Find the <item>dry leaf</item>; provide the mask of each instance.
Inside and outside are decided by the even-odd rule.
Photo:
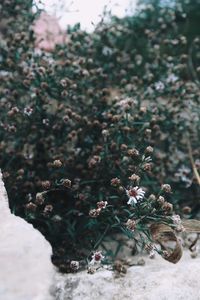
[[[160,244],[162,250],[167,251],[168,255],[167,256],[163,256],[163,258],[170,262],[175,263],[176,263],[181,259],[182,255],[182,247],[180,242],[175,234],[175,233],[171,227],[163,224],[153,224],[150,226],[150,230],[154,241]]]
[[[182,224],[184,228],[184,231],[187,232],[196,233],[200,233],[200,222],[199,220],[191,219],[189,220],[182,220]]]

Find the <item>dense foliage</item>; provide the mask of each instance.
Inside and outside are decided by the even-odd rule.
[[[200,180],[199,141],[200,124],[199,97],[199,53],[200,45],[198,21],[199,1],[182,1],[173,5],[157,1],[149,1],[145,6],[141,6],[133,17],[121,19],[114,18],[107,24],[101,23],[91,35],[80,30],[79,26],[67,29],[67,43],[58,46],[50,53],[35,49],[34,36],[31,25],[36,17],[31,11],[32,1],[7,0],[2,4],[1,17],[2,37],[1,43],[0,134],[0,161],[9,196],[11,209],[17,214],[25,218],[43,233],[51,243],[54,251],[53,262],[64,271],[68,271],[70,261],[89,258],[93,250],[103,246],[109,260],[120,250],[121,242],[115,251],[108,251],[103,241],[109,237],[115,239],[117,233],[123,233],[151,251],[153,242],[150,228],[152,224],[167,224],[180,231],[181,227],[178,217],[173,213],[173,206],[178,213],[190,217],[198,213]],[[170,256],[161,248],[156,250],[163,256]]]

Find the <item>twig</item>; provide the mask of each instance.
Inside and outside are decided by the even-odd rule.
[[[189,247],[189,250],[192,252],[196,251],[195,250],[194,246],[195,246],[199,238],[199,234],[198,233],[195,239]]]
[[[194,174],[197,180],[198,185],[200,185],[200,176],[197,169],[195,165],[194,159],[192,153],[192,149],[191,144],[189,138],[187,140],[187,144],[189,156],[193,171]]]
[[[200,83],[198,77],[198,76],[194,67],[193,61],[192,58],[192,54],[194,41],[193,41],[189,49],[188,62],[188,66],[190,71],[195,83],[200,87]]]

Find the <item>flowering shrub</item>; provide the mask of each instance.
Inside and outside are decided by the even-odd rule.
[[[89,261],[90,271],[103,260],[112,259],[117,251],[109,252],[104,243],[105,238],[113,238],[119,233],[123,233],[147,250],[152,255],[156,251],[170,261],[176,262],[180,257],[174,259],[173,252],[164,247],[158,232],[171,232],[172,239],[179,245],[174,232],[183,230],[179,215],[174,215],[173,205],[179,214],[191,216],[197,212],[200,180],[199,175],[199,109],[198,52],[200,41],[196,36],[191,40],[185,36],[177,16],[181,15],[185,23],[184,10],[191,6],[157,7],[148,5],[138,11],[134,17],[128,17],[120,20],[115,18],[108,24],[100,24],[92,34],[81,31],[78,26],[67,30],[67,45],[58,45],[50,54],[34,48],[34,37],[31,25],[35,17],[31,11],[32,1],[24,1],[7,0],[1,18],[9,23],[15,22],[3,36],[1,43],[1,68],[0,111],[1,115],[0,132],[0,164],[3,170],[12,210],[30,222],[44,234],[53,246],[53,262],[63,271],[77,271],[80,260]],[[99,247],[103,247],[106,254],[99,252]]]

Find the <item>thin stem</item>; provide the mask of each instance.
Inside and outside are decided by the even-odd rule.
[[[94,249],[98,248],[98,247],[101,243],[104,238],[110,227],[110,224],[108,224],[105,230],[98,241],[96,243],[94,247]]]
[[[200,83],[195,69],[193,63],[192,57],[192,53],[193,49],[194,41],[193,41],[189,49],[188,61],[188,65],[192,76],[195,82],[199,87],[200,85]]]
[[[189,138],[187,140],[187,144],[189,156],[193,171],[194,174],[197,180],[198,184],[199,186],[200,184],[200,176],[197,169],[195,165],[194,159],[192,153],[192,149],[191,144]]]

